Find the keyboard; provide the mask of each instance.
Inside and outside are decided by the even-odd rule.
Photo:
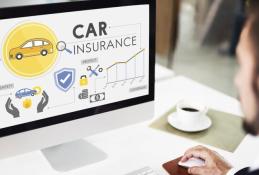
[[[154,170],[149,167],[145,167],[143,168],[142,168],[138,170],[131,172],[125,175],[160,175],[154,171]]]

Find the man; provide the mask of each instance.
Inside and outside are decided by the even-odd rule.
[[[259,0],[250,0],[249,3],[249,12],[247,20],[242,32],[238,46],[237,51],[238,60],[240,65],[240,69],[236,77],[235,82],[238,88],[240,94],[240,98],[243,110],[246,116],[243,123],[244,128],[246,132],[255,136],[259,136]],[[241,170],[237,170],[229,165],[227,162],[222,159],[222,157],[213,151],[201,146],[197,146],[186,151],[181,161],[186,161],[192,157],[197,157],[205,160],[205,166],[201,167],[193,167],[188,169],[189,174],[198,175],[259,175],[259,161],[255,162],[255,166]],[[258,155],[259,157],[259,150]]]

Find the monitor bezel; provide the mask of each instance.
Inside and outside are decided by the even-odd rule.
[[[156,23],[155,18],[156,4],[155,0],[133,0],[129,1],[121,0],[94,0],[90,1],[85,1],[67,2],[48,4],[33,5],[3,8],[0,9],[0,20],[14,18],[43,15],[52,14],[71,12],[78,11],[96,9],[109,8],[126,6],[143,5],[149,5],[149,32],[150,30],[149,42],[149,94],[144,96],[139,97],[121,101],[87,109],[46,118],[38,120],[12,126],[0,129],[0,137],[4,137],[41,128],[76,120],[107,112],[124,108],[152,101],[154,101],[154,97],[155,69],[155,31]]]

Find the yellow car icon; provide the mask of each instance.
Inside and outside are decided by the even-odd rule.
[[[34,38],[36,39],[32,39],[28,40],[25,42],[20,46],[16,48],[11,49],[9,53],[9,54],[10,59],[16,58],[18,60],[20,60],[24,58],[25,57],[31,57],[40,55],[45,56],[46,56],[53,53],[53,45],[49,40],[41,38]]]

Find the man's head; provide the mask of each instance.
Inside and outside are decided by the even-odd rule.
[[[249,4],[249,10],[247,21],[242,32],[237,50],[237,54],[240,67],[239,71],[236,77],[235,81],[239,91],[242,107],[246,117],[244,121],[244,129],[249,133],[253,135],[259,135],[259,0],[251,0]]]

